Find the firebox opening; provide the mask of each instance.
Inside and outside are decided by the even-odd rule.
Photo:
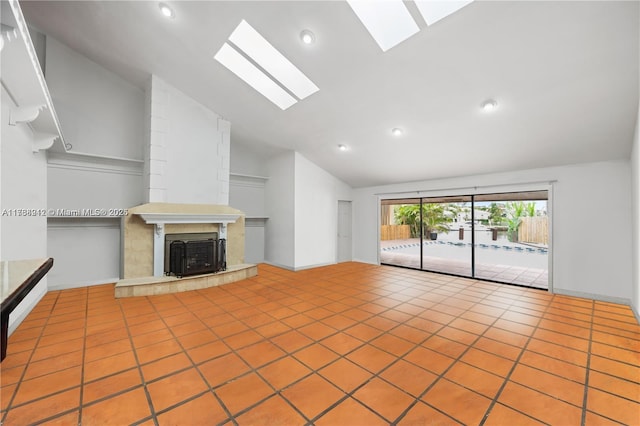
[[[165,275],[174,275],[178,277],[218,272],[226,270],[226,240],[218,238],[218,232],[210,233],[190,233],[168,234],[165,237],[165,256],[164,269]]]

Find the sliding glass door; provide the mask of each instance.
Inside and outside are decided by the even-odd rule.
[[[472,242],[471,225],[469,212],[471,207],[471,197],[467,196],[457,197],[423,198],[423,238],[422,269],[425,270],[472,277]]]
[[[420,269],[421,265],[421,242],[422,224],[420,214],[421,199],[383,200],[381,204],[380,254],[381,263]]]
[[[475,259],[475,277],[489,280],[548,289],[548,261],[549,231],[547,209],[547,191],[497,194],[487,194],[474,196],[474,204],[481,219],[477,220],[479,224],[475,229],[476,242]]]
[[[381,263],[455,275],[548,289],[548,257],[549,229],[547,211],[547,191],[485,194],[480,195],[381,200],[380,258]]]

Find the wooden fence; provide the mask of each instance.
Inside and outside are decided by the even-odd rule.
[[[380,238],[382,241],[393,240],[404,240],[410,238],[410,225],[382,225],[381,227]]]
[[[548,217],[544,216],[539,216],[535,217],[525,217],[521,218],[521,223],[518,230],[518,240],[522,242],[548,245],[549,241],[549,236]]]

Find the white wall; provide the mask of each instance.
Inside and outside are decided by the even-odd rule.
[[[637,319],[640,321],[640,105],[637,120],[631,156],[631,168],[632,178],[631,182],[632,190],[632,209],[633,235],[632,239],[633,243],[632,252],[632,305]]]
[[[261,263],[265,261],[265,238],[267,220],[265,194],[268,177],[268,165],[263,156],[255,152],[245,145],[232,142],[230,151],[231,155],[230,160],[229,205],[244,212],[246,216],[245,221],[245,262],[250,263]]]
[[[219,128],[220,117],[218,115],[171,86],[166,84],[168,91],[168,115],[166,137],[166,168],[167,202],[176,203],[219,204],[228,206],[230,149],[229,132]]]
[[[632,265],[631,169],[629,161],[625,160],[483,175],[365,188],[354,190],[353,210],[354,214],[354,258],[363,262],[378,263],[378,194],[411,191],[439,191],[473,194],[487,192],[483,186],[492,186],[488,191],[494,191],[499,187],[514,186],[532,182],[558,180],[553,185],[553,288],[555,292],[628,303],[632,296]],[[449,188],[465,188],[455,191]]]
[[[251,149],[251,147],[244,144],[234,142],[232,137],[232,140],[230,150],[230,167],[231,173],[256,176],[268,176],[268,164],[265,160],[265,156],[257,153]]]
[[[265,258],[265,231],[267,219],[266,215],[265,192],[267,178],[249,175],[240,175],[231,173],[230,177],[229,190],[229,205],[244,212],[245,216],[245,262],[255,264],[264,262]]]
[[[144,94],[142,90],[69,48],[51,37],[46,38],[46,79],[61,125],[65,140],[73,145],[73,151],[90,153],[100,155],[142,160],[144,127]]]
[[[0,119],[1,123],[0,146],[0,183],[0,220],[2,233],[0,241],[1,260],[17,260],[50,257],[47,251],[47,222],[46,215],[39,214],[31,217],[15,216],[11,209],[26,209],[47,210],[47,177],[46,156],[44,152],[32,153],[33,134],[27,124],[8,125],[10,110],[15,106],[3,85],[1,95],[2,108]],[[9,333],[13,331],[47,291],[47,277],[45,276],[11,314],[9,321]],[[54,259],[53,269],[57,267]]]
[[[295,269],[295,210],[294,178],[295,168],[295,154],[292,150],[268,159],[268,174],[269,178],[265,186],[266,214],[268,218],[265,233],[265,262],[290,269]]]
[[[300,154],[295,152],[295,269],[302,269],[320,265],[331,264],[337,262],[337,238],[338,200],[351,200],[351,188],[346,184],[313,163]]]
[[[50,37],[46,39],[46,76],[51,95],[57,110],[66,142],[72,145],[71,153],[48,153],[48,208],[56,210],[95,209],[125,209],[141,204],[144,198],[142,177],[145,118],[144,104],[145,96],[144,91]],[[57,289],[115,281],[120,275],[119,261],[120,241],[119,220],[115,218],[90,219],[67,217],[50,220],[47,234],[50,255],[55,258],[55,266],[48,276],[50,288]]]
[[[56,253],[54,260],[56,267],[52,268],[48,275],[49,290],[57,290],[103,283],[113,283],[119,279],[120,271],[120,219],[90,219],[70,220],[66,219],[54,220],[50,219],[47,232],[49,244],[49,253]]]
[[[337,259],[337,232],[338,200],[351,200],[351,188],[293,150],[270,158],[268,171],[269,177],[266,186],[266,213],[267,211],[265,262],[293,270],[307,269],[316,266],[335,263]]]

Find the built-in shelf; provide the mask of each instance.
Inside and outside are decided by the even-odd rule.
[[[100,155],[70,151],[64,152],[50,151],[47,158],[48,166],[67,169],[94,171],[115,171],[128,174],[142,175],[144,168],[144,161],[142,160]]]
[[[263,227],[267,224],[266,223],[269,218],[267,217],[249,216],[245,218],[245,226],[248,227]]]
[[[245,174],[237,173],[230,173],[230,177],[244,178],[260,180],[264,180],[265,181],[269,179],[269,177],[260,176],[254,175]]]

